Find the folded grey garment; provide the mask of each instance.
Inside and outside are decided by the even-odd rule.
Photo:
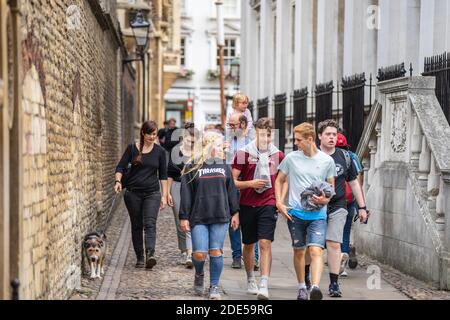
[[[335,195],[335,191],[333,186],[326,182],[318,181],[312,183],[311,186],[304,190],[301,195],[301,204],[304,210],[309,211],[318,211],[322,209],[325,205],[315,204],[312,200],[314,195],[318,196],[322,196],[322,192],[324,193],[326,198],[331,198]]]

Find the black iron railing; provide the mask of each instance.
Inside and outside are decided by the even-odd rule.
[[[450,52],[448,52],[443,54],[431,57],[425,58],[425,63],[423,76],[434,76],[436,79],[436,96],[449,123],[450,123]]]
[[[343,121],[343,130],[352,151],[356,151],[360,139],[364,128],[364,118],[365,96],[365,85],[366,81],[365,76],[365,72],[361,74],[356,74],[352,76],[343,78],[342,83],[343,113],[342,117]]]
[[[316,85],[315,93],[316,103],[315,121],[316,133],[318,128],[318,124],[323,121],[328,119],[332,119],[333,113],[332,115],[333,99],[333,90],[334,88],[333,81]]]
[[[278,129],[278,133],[279,143],[278,148],[283,152],[285,151],[286,139],[286,105],[287,97],[285,93],[283,94],[279,94],[274,97],[275,125],[275,129]]]
[[[307,112],[308,87],[306,87],[299,90],[294,90],[292,98],[293,100],[293,114],[292,129],[291,131],[294,136],[294,128],[299,125],[303,123],[308,121]],[[295,139],[293,139],[293,150],[297,149],[295,145]]]
[[[379,68],[377,78],[379,82],[384,81],[405,77],[407,72],[405,68],[405,63],[401,63],[401,64],[394,65],[386,67]],[[412,75],[412,63],[410,66],[410,75]]]
[[[267,98],[259,99],[257,102],[258,114],[258,118],[268,117],[268,111],[269,101],[269,97],[265,97]]]

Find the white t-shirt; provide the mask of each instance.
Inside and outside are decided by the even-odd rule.
[[[308,157],[301,151],[290,152],[280,164],[278,169],[288,176],[289,184],[289,205],[292,209],[290,213],[304,220],[315,220],[326,219],[327,206],[323,206],[322,210],[313,212],[304,210],[301,204],[301,195],[313,182],[320,181],[325,181],[336,176],[336,167],[332,157],[319,150],[318,153],[313,157]]]

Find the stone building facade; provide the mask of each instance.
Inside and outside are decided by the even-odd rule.
[[[9,299],[11,279],[18,278],[20,282],[20,297],[24,299],[64,299],[81,283],[81,241],[85,233],[105,228],[114,198],[113,181],[115,166],[123,151],[123,147],[134,135],[134,120],[127,115],[135,113],[136,75],[131,65],[125,65],[121,62],[128,54],[122,38],[116,14],[115,1],[77,0],[68,5],[67,1],[12,1],[0,0],[0,111],[0,299]]]
[[[181,19],[180,0],[136,0],[132,1],[122,0],[117,0],[117,15],[121,26],[126,47],[130,53],[135,52],[135,42],[133,34],[129,24],[137,10],[141,10],[147,19],[152,21],[152,26],[150,34],[149,44],[144,56],[145,62],[137,61],[132,63],[136,71],[136,82],[139,92],[136,102],[139,107],[135,115],[135,131],[138,131],[142,119],[147,119],[155,120],[161,127],[165,117],[165,111],[164,96],[167,91],[172,85],[180,71],[180,24]],[[146,78],[144,83],[143,76]]]
[[[413,75],[420,75],[424,70],[424,59],[450,50],[450,28],[448,22],[450,15],[450,2],[446,0],[431,0],[427,1],[413,0],[247,0],[242,2],[242,16],[246,17],[241,26],[242,51],[241,86],[254,102],[265,97],[270,97],[269,116],[275,115],[272,99],[275,95],[286,93],[288,97],[296,91],[307,87],[310,96],[307,100],[309,115],[315,111],[314,91],[316,85],[333,81],[334,91],[341,90],[342,78],[365,73],[366,79],[365,106],[371,105],[375,97],[374,91],[370,102],[369,76],[373,76],[373,86],[377,81],[376,76],[379,68],[404,63],[409,74],[409,64],[413,66]],[[343,104],[341,95],[333,94],[333,114],[338,113]],[[290,131],[286,136],[293,136]],[[288,121],[292,120],[289,113]]]

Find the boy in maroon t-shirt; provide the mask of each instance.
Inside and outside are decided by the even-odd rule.
[[[284,158],[284,154],[273,145],[273,128],[272,121],[268,118],[262,118],[255,123],[256,133],[256,139],[236,154],[232,168],[236,187],[240,190],[240,211],[239,215],[242,232],[242,238],[244,246],[244,263],[247,274],[248,286],[248,293],[257,295],[257,299],[269,300],[268,287],[268,281],[272,262],[271,255],[271,245],[273,241],[278,216],[276,206],[276,201],[274,189],[278,166]],[[259,243],[260,253],[261,279],[259,289],[256,281],[253,270],[254,258],[254,249],[255,243]]]

